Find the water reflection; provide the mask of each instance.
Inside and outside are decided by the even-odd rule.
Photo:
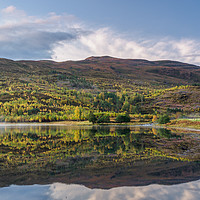
[[[177,199],[182,200],[198,200],[200,195],[200,181],[196,181],[177,185],[170,186],[158,185],[152,185],[140,187],[123,187],[113,188],[108,190],[96,189],[90,189],[84,186],[80,185],[68,185],[59,183],[55,183],[50,185],[17,186],[13,185],[9,187],[0,189],[0,198],[5,200],[28,200],[26,199],[33,200],[93,200],[162,200],[173,200]]]
[[[89,187],[110,188],[120,186],[144,185],[156,183],[172,184],[195,180],[200,176],[199,151],[200,153],[199,135],[192,136],[167,129],[160,129],[129,126],[83,126],[79,127],[71,126],[21,126],[14,126],[6,127],[1,126],[0,131],[0,186],[3,187],[14,183],[17,184],[47,184],[55,182],[72,183],[84,184]]]

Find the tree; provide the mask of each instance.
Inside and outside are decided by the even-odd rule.
[[[110,121],[110,119],[109,115],[103,115],[105,114],[101,115],[100,115],[97,120],[97,123],[109,123]]]
[[[129,111],[130,107],[130,105],[128,101],[125,101],[122,107],[122,111]]]
[[[153,123],[157,121],[157,116],[155,115],[153,115],[152,121]]]
[[[166,114],[164,114],[160,116],[158,120],[158,123],[161,124],[165,124],[170,122],[170,119],[168,115]]]
[[[130,122],[131,119],[128,113],[122,115],[121,114],[116,117],[116,122],[119,123],[126,122]]]
[[[97,118],[92,111],[91,113],[90,111],[90,115],[89,113],[88,118],[89,122],[92,122],[93,124],[97,122]]]
[[[75,109],[75,114],[74,114],[76,119],[79,121],[80,119],[81,121],[82,115],[82,108],[77,106]]]

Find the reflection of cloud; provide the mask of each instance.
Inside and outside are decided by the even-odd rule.
[[[49,15],[45,17],[28,16],[23,10],[19,10],[13,6],[10,6],[0,11],[0,56],[15,59],[52,59],[58,61],[83,59],[90,56],[98,56],[105,55],[123,58],[140,58],[152,60],[166,59],[175,60],[196,64],[200,64],[200,41],[193,39],[187,39],[157,38],[152,39],[146,38],[140,39],[125,37],[113,31],[109,28],[89,28],[73,16],[67,15],[57,15],[54,13],[49,13]]]
[[[108,200],[150,200],[152,199],[157,200],[172,200],[176,199],[181,200],[195,200],[199,199],[200,191],[200,180],[195,182],[188,183],[177,185],[168,186],[158,185],[152,185],[140,187],[123,187],[115,188],[108,190],[104,190],[96,189],[92,190],[87,188],[83,186],[75,185],[68,185],[57,183],[51,185],[50,190],[50,194],[53,200],[64,200],[67,196],[67,199],[74,200],[97,200],[101,199]]]
[[[48,194],[49,186],[42,186],[38,185],[28,186],[19,186],[11,185],[13,186],[2,188],[0,188],[0,199],[3,200],[51,200]]]
[[[55,183],[49,186],[42,186],[38,185],[28,186],[12,186],[4,188],[0,188],[0,195],[1,199],[8,200],[28,200],[26,199],[33,200],[39,199],[42,200],[162,200],[198,200],[200,193],[200,180],[192,182],[176,185],[167,186],[159,185],[154,185],[135,187],[124,187],[114,188],[109,190],[93,189],[88,189],[87,187],[79,185],[68,185],[59,183]]]

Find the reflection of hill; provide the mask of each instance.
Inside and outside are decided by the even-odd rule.
[[[198,150],[199,143],[195,139],[164,129],[156,129],[136,127],[103,126],[85,127],[72,127],[41,126],[37,127],[30,127],[1,129],[0,142],[0,186],[4,186],[15,183],[18,184],[49,183],[58,182],[83,184],[89,187],[109,188],[118,186],[131,185],[145,185],[153,183],[171,184],[199,179],[200,175],[200,164],[192,162],[181,162],[176,160],[191,161],[199,161],[198,157],[193,157],[193,152]]]
[[[146,161],[137,161],[133,163],[128,166],[118,166],[107,168],[100,168],[102,169],[94,168],[67,168],[57,167],[54,172],[49,172],[42,169],[32,172],[21,173],[15,174],[14,171],[11,173],[6,173],[0,176],[0,186],[3,187],[7,186],[11,184],[23,185],[42,184],[50,184],[55,182],[59,182],[69,184],[81,184],[87,187],[92,188],[100,188],[109,189],[114,187],[131,186],[143,186],[151,184],[158,184],[169,185],[183,183],[200,179],[200,163],[195,163],[181,162],[169,160],[152,160]],[[81,164],[81,161],[78,161],[78,164]]]

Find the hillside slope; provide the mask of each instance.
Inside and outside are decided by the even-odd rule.
[[[106,57],[91,57],[86,59],[82,61],[69,61],[56,64],[55,68],[59,67],[65,69],[72,71],[75,73],[80,73],[84,76],[94,77],[101,78],[109,78],[119,80],[129,80],[129,81],[145,85],[145,83],[160,83],[165,85],[168,84],[185,84],[197,82],[200,82],[200,67],[194,65],[173,61],[152,61],[133,59],[121,59],[109,57],[105,56]]]
[[[127,112],[131,114],[150,114],[161,113],[169,111],[173,113],[177,111],[188,113],[200,111],[200,104],[199,100],[200,94],[200,88],[197,86],[190,86],[194,84],[197,85],[200,83],[200,67],[184,63],[173,61],[151,61],[143,60],[121,59],[109,57],[105,57],[91,57],[81,61],[68,61],[64,62],[42,61],[14,61],[6,59],[0,59],[0,121],[13,121],[17,122],[24,121],[34,121],[38,122],[48,121],[71,120],[86,120],[90,112],[102,113],[103,112],[110,113],[111,116],[116,117],[116,114]]]
[[[121,59],[105,56],[103,57],[91,57],[84,60],[78,61],[55,62],[51,61],[15,61],[4,59],[0,59],[0,65],[1,75],[6,74],[10,76],[13,75],[21,76],[30,75],[46,75],[50,77],[57,78],[62,77],[62,78],[70,76],[83,77],[87,80],[92,81],[96,84],[102,86],[101,82],[104,83],[105,89],[117,89],[112,85],[122,85],[126,88],[132,88],[132,85],[150,86],[158,87],[162,85],[164,87],[169,87],[173,85],[176,85],[200,83],[200,67],[193,65],[185,63],[174,61],[153,61],[133,59]],[[112,83],[110,86],[110,81]]]

